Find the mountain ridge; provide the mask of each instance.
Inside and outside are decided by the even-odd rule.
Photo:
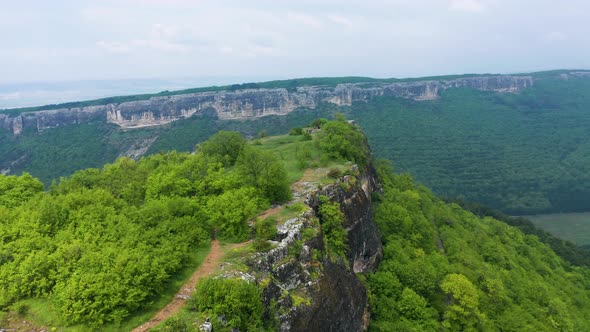
[[[39,110],[19,113],[15,117],[10,113],[0,113],[0,128],[17,136],[28,128],[38,131],[65,125],[84,123],[95,121],[104,121],[115,124],[126,129],[161,125],[196,115],[214,116],[223,120],[253,118],[270,115],[285,115],[300,107],[315,108],[318,104],[326,102],[341,106],[350,106],[353,102],[368,101],[380,96],[392,96],[417,100],[432,100],[438,98],[440,92],[453,88],[465,87],[485,91],[508,92],[516,92],[533,85],[533,76],[494,75],[496,76],[476,76],[463,78],[386,83],[376,82],[340,83],[333,87],[325,85],[307,86],[298,86],[293,90],[285,88],[250,88],[234,90],[207,91],[167,96],[153,96],[146,100],[128,101],[117,103],[69,108]]]

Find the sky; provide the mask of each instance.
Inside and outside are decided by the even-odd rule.
[[[562,68],[590,69],[590,2],[586,0],[359,0],[213,0],[51,0],[0,0],[0,87],[26,82],[176,78],[206,79],[202,81],[229,83],[316,76],[412,77],[468,73],[510,73]]]

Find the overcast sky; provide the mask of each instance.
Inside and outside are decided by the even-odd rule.
[[[366,0],[362,1],[340,0],[235,0],[97,0],[93,1],[75,0],[0,0],[0,84],[19,82],[171,77],[239,77],[244,79],[358,75],[378,77],[408,77],[460,73],[506,73],[561,68],[590,68],[590,0]]]

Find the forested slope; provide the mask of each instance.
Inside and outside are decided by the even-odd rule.
[[[416,101],[392,98],[381,98],[368,103],[355,103],[348,115],[363,126],[376,156],[394,161],[397,171],[409,172],[421,183],[425,184],[438,194],[481,203],[511,214],[531,214],[545,212],[576,211],[588,211],[590,199],[590,79],[586,77],[561,78],[556,72],[535,75],[535,84],[517,94],[503,94],[465,89],[451,89],[444,92],[439,99],[432,101]]]
[[[82,170],[52,186],[45,193],[42,183],[29,175],[0,177],[0,307],[23,316],[33,306],[54,314],[44,321],[62,327],[77,326],[81,329],[117,330],[148,306],[183,269],[190,268],[192,252],[207,245],[213,232],[226,241],[243,241],[253,236],[247,221],[274,202],[290,200],[289,183],[301,177],[304,168],[335,167],[327,175],[339,179],[342,168],[350,170],[351,161],[363,166],[374,162],[367,154],[366,140],[358,128],[338,115],[336,121],[314,120],[312,136],[301,129],[292,130],[292,135],[255,141],[250,144],[238,133],[220,132],[198,147],[196,154],[174,152],[149,156],[138,161],[122,158],[101,168]],[[395,174],[381,161],[377,173],[384,192],[373,195],[374,218],[382,237],[384,257],[377,271],[360,275],[366,282],[371,311],[369,329],[375,331],[573,331],[590,330],[590,271],[585,260],[570,259],[576,251],[561,251],[559,256],[532,231],[523,228],[527,233],[489,216],[478,216],[452,203],[446,203],[404,174]],[[231,311],[230,324],[273,330],[279,329],[271,315],[261,316],[261,312],[277,312],[262,305],[262,296],[272,279],[261,282],[208,281],[189,302],[192,308],[159,327],[161,331],[197,330],[194,320]],[[326,249],[323,256],[312,250],[310,268],[319,270],[304,278],[313,278],[322,273],[320,262],[339,262],[349,251],[342,222],[342,212],[350,207],[324,202],[318,208],[319,220],[290,248],[285,248],[285,264],[302,255],[304,240]],[[253,223],[255,241],[247,247],[249,256],[272,248],[271,238],[276,234],[277,218],[269,218]],[[302,293],[290,294],[279,289],[277,294],[283,305],[304,308],[316,305]],[[330,182],[346,192],[356,180],[349,177],[350,184],[333,179],[317,179],[319,188]],[[299,203],[284,209],[286,214],[292,214]],[[233,264],[244,264],[244,258],[238,255]],[[216,322],[217,326],[229,330],[231,326]]]
[[[384,259],[376,273],[368,276],[368,282],[371,293],[373,313],[370,329],[374,331],[503,331],[587,331],[590,327],[590,270],[567,263],[534,235],[526,235],[516,228],[489,217],[480,218],[456,205],[444,203],[425,188],[414,184],[408,175],[395,175],[382,168],[381,177],[384,187],[384,193],[375,210],[375,218],[384,239]]]
[[[588,211],[590,194],[590,78],[586,72],[552,71],[530,74],[534,84],[516,93],[503,93],[462,88],[447,89],[435,100],[417,100],[388,97],[374,98],[366,102],[355,102],[351,107],[320,103],[315,109],[300,109],[283,116],[274,115],[251,120],[220,120],[208,115],[200,115],[157,127],[126,130],[101,122],[63,126],[38,132],[26,131],[16,138],[9,133],[0,133],[0,170],[14,175],[26,170],[49,186],[53,180],[82,168],[97,167],[122,155],[134,156],[172,150],[189,151],[219,130],[235,130],[255,138],[259,133],[276,134],[286,133],[293,127],[305,125],[316,117],[329,117],[335,112],[342,112],[363,126],[376,156],[394,161],[398,172],[411,172],[417,181],[430,187],[436,194],[485,204],[509,214],[532,214],[548,212]],[[237,85],[223,88],[231,90],[278,87],[284,87],[291,91],[297,87],[314,84],[328,86],[346,82],[393,82],[398,80],[376,80],[365,78],[320,78]],[[133,100],[150,96],[129,96]],[[167,92],[162,95],[169,95],[177,92]]]
[[[153,155],[136,162],[128,158],[122,158],[99,169],[82,170],[54,185],[46,193],[40,181],[27,174],[20,176],[0,176],[0,308],[25,313],[30,304],[42,301],[44,311],[57,313],[50,323],[62,326],[82,324],[88,329],[108,325],[115,327],[150,304],[189,263],[196,249],[208,245],[213,233],[227,241],[240,241],[250,238],[247,220],[273,203],[287,200],[291,196],[285,166],[271,154],[252,147],[238,132],[221,132],[203,144],[199,152],[195,154],[173,152]]]

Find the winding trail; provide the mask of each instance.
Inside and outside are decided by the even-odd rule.
[[[142,332],[147,331],[178,312],[185,304],[187,300],[193,293],[197,284],[200,279],[208,276],[217,270],[225,251],[242,247],[251,242],[249,241],[237,244],[231,244],[227,246],[225,250],[220,247],[218,240],[213,240],[211,244],[211,250],[203,262],[190,278],[180,289],[176,294],[173,300],[158,312],[147,322],[133,329],[132,332]],[[301,179],[291,185],[291,190],[296,191],[301,190],[305,182],[311,180],[317,176],[312,169],[306,169]],[[279,206],[270,209],[258,216],[263,219],[269,215],[277,213],[283,206]]]
[[[223,250],[220,246],[218,240],[213,240],[211,244],[211,250],[203,262],[190,278],[180,289],[176,294],[173,300],[158,312],[147,322],[133,329],[132,332],[140,332],[147,331],[176,313],[180,310],[195,290],[196,285],[200,279],[208,276],[216,271],[226,250]],[[227,249],[233,249],[241,247],[250,242],[247,242],[227,245]]]

